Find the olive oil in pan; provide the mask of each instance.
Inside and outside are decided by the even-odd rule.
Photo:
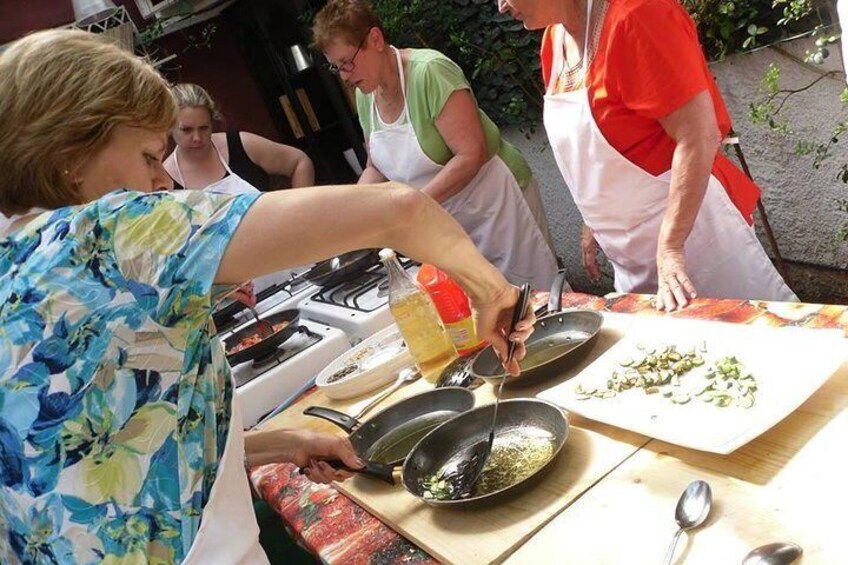
[[[472,498],[501,490],[528,478],[550,461],[554,454],[556,441],[553,435],[546,431],[537,428],[517,427],[502,431],[496,437],[488,460],[472,492]]]
[[[548,463],[553,457],[557,445],[555,436],[548,431],[534,427],[524,426],[499,430],[495,438],[491,453],[482,472],[470,494],[470,499],[505,489],[528,478]],[[445,469],[450,468],[452,461],[448,460],[439,473],[419,479],[423,497],[427,499],[444,500],[452,498],[452,490],[451,481],[446,480]]]
[[[365,455],[366,459],[382,463],[391,463],[403,461],[419,440],[436,427],[455,416],[457,412],[449,411],[439,411],[417,417],[399,426],[375,442]]]
[[[559,357],[583,344],[590,336],[583,332],[569,332],[543,338],[527,344],[527,352],[525,357],[520,364],[522,369],[527,370],[545,364]]]

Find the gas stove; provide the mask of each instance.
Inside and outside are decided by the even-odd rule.
[[[257,302],[255,308],[258,314],[264,314],[271,310],[278,311],[284,309],[296,309],[301,301],[320,289],[316,286],[301,279],[292,274],[290,278],[269,285],[256,293]],[[235,328],[252,320],[252,314],[244,306],[238,306],[239,311],[229,316],[221,316],[219,312],[215,314],[216,322],[219,333],[229,332]]]
[[[298,330],[278,347],[274,354],[263,359],[248,361],[232,367],[231,371],[236,384],[236,394],[241,404],[244,428],[251,428],[264,416],[282,404],[292,401],[314,384],[314,379],[321,370],[350,347],[347,336],[339,329],[306,320],[300,320]],[[283,305],[272,312],[287,308]]]
[[[381,263],[365,271],[353,279],[319,289],[299,304],[302,317],[342,329],[348,336],[352,345],[356,345],[362,340],[391,325],[394,321],[388,306],[388,282],[385,268]],[[420,267],[418,263],[402,257],[401,263],[408,273],[415,277]]]

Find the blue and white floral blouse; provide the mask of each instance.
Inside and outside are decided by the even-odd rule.
[[[181,561],[194,540],[227,438],[233,392],[229,369],[219,342],[212,337],[213,279],[226,246],[256,195],[217,195],[196,191],[145,194],[120,190],[89,204],[43,212],[20,219],[0,232],[0,554],[13,563],[168,563]]]

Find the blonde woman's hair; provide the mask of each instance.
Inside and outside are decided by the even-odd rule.
[[[75,30],[50,30],[31,34],[15,42],[0,55],[0,211],[8,216],[35,207],[53,209],[83,202],[78,187],[73,182],[71,173],[107,145],[116,126],[125,125],[166,132],[174,125],[177,109],[167,83],[148,63],[91,33]]]
[[[323,51],[332,41],[341,39],[352,45],[360,43],[372,28],[376,27],[385,33],[380,19],[369,2],[362,0],[330,0],[315,16],[312,29],[313,35],[313,45],[319,50]]]
[[[180,109],[188,107],[193,108],[205,108],[213,120],[222,121],[223,117],[211,96],[206,90],[197,84],[189,83],[178,83],[171,88],[176,101]]]

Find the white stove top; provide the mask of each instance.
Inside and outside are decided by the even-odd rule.
[[[315,377],[322,369],[350,347],[347,336],[341,330],[321,324],[301,319],[299,322],[300,330],[280,345],[277,352],[282,362],[272,359],[259,364],[253,361],[248,361],[231,368],[236,384],[236,394],[241,404],[244,428],[252,427],[267,414],[282,404],[290,402],[314,384]]]
[[[394,320],[388,306],[388,290],[385,270],[382,265],[378,265],[353,280],[320,289],[299,304],[302,316],[308,319],[321,322],[342,329],[350,339],[351,345],[355,345],[368,337],[392,324]],[[411,264],[405,268],[414,277],[420,268],[419,264]]]

